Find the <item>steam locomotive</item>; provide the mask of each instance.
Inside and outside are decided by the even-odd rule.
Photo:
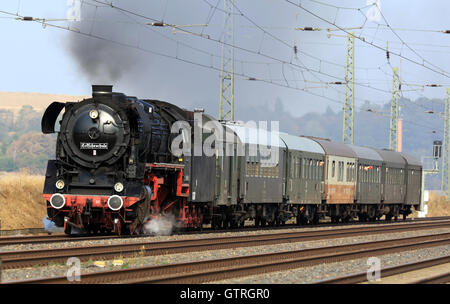
[[[291,218],[301,225],[318,222],[320,218],[331,217],[332,222],[346,222],[354,219],[375,221],[383,216],[388,220],[410,214],[413,208],[419,209],[422,164],[409,154],[343,144],[320,138],[290,135],[282,132],[271,132],[235,122],[218,122],[201,110],[187,111],[167,102],[137,98],[113,92],[111,85],[93,85],[92,97],[78,102],[54,102],[45,111],[41,124],[43,134],[57,133],[56,158],[48,161],[43,196],[46,200],[48,217],[69,235],[74,227],[88,233],[145,234],[145,224],[163,217],[171,217],[179,228],[199,228],[208,223],[214,228],[243,227],[245,222],[254,221],[255,226],[282,225]],[[208,134],[225,134],[222,142],[212,140]],[[59,122],[59,130],[55,130],[57,120],[65,110]],[[214,153],[206,153],[206,146]]]

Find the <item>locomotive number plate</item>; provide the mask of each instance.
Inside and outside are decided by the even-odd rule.
[[[81,142],[80,145],[80,149],[89,150],[93,150],[93,149],[97,150],[101,150],[108,149],[108,143],[87,143]]]

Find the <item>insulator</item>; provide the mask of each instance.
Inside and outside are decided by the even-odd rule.
[[[21,19],[24,21],[33,21],[34,19],[35,18],[28,16],[26,16]]]
[[[313,27],[304,27],[303,30],[306,31],[313,31],[314,30]]]
[[[293,47],[295,55],[297,55],[298,50],[296,45],[294,45],[294,49]]]

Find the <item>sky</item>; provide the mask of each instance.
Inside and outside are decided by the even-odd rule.
[[[340,31],[299,31],[294,28],[309,26],[325,29],[337,27],[312,15],[312,13],[354,33],[366,41],[355,39],[355,107],[362,107],[365,102],[380,104],[390,101],[392,92],[392,67],[399,67],[403,96],[413,101],[421,97],[442,99],[445,95],[445,87],[450,87],[450,35],[436,31],[450,29],[449,6],[446,0],[423,1],[415,0],[378,1],[383,17],[374,20],[365,18],[372,7],[364,0],[301,0],[303,9],[284,0],[235,0],[234,18],[235,98],[236,118],[239,112],[263,105],[274,105],[278,99],[293,116],[300,116],[310,111],[323,112],[329,106],[336,111],[342,109],[345,86],[325,83],[345,80],[347,33]],[[1,55],[0,92],[34,92],[76,95],[91,95],[91,84],[113,84],[115,90],[133,96],[164,100],[189,108],[201,106],[217,116],[220,91],[220,72],[223,35],[223,0],[154,0],[114,1],[114,5],[127,11],[104,6],[93,0],[87,0],[82,3],[80,21],[54,20],[47,23],[70,28],[96,38],[34,22],[21,21],[0,12],[0,49]],[[67,19],[70,0],[1,0],[0,11],[46,19]],[[193,34],[174,31],[169,27],[154,27],[144,24],[156,20],[182,27]],[[371,43],[392,51],[388,65],[385,51],[368,44]],[[442,87],[418,89],[425,84],[440,84]],[[385,19],[393,30],[387,29]],[[260,81],[247,80],[252,76]],[[293,45],[299,50],[295,55]],[[392,53],[402,54],[402,58]]]

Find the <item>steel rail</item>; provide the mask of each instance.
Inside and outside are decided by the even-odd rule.
[[[442,284],[450,282],[450,273],[446,273],[445,274],[435,275],[437,276],[428,277],[414,282],[411,284]]]
[[[450,256],[442,257],[423,261],[410,263],[381,269],[380,274],[385,277],[396,275],[408,272],[427,268],[432,267],[438,265],[445,264],[450,262]],[[367,272],[362,272],[360,273],[347,275],[331,279],[318,282],[318,284],[354,284],[366,282],[368,281]],[[421,280],[413,283],[425,283],[425,281]]]
[[[430,218],[422,218],[408,219],[407,221],[389,222],[384,221],[372,222],[354,222],[342,224],[321,223],[317,225],[308,226],[288,225],[276,227],[250,227],[227,230],[216,230],[210,229],[199,231],[184,231],[174,234],[200,234],[219,233],[234,232],[253,231],[276,230],[280,230],[300,228],[333,227],[342,227],[358,225],[384,225],[401,225],[413,223],[433,222],[450,220],[450,217],[432,217]],[[100,240],[109,239],[117,239],[121,238],[128,239],[132,238],[149,237],[153,235],[126,236],[108,235],[106,236],[102,235],[98,236],[75,235],[69,236],[62,234],[55,234],[53,235],[11,236],[0,237],[0,248],[3,246],[25,244],[52,243]]]
[[[394,233],[404,231],[408,231],[446,227],[450,227],[450,222],[440,223],[415,224],[395,225],[376,227],[348,228],[346,229],[280,233],[245,236],[237,236],[213,238],[180,240],[171,241],[155,242],[92,246],[88,247],[78,247],[55,249],[48,249],[24,251],[12,251],[0,252],[0,257],[3,261],[3,265],[4,269],[40,265],[50,262],[56,263],[59,262],[63,263],[70,257],[77,257],[84,261],[94,258],[114,258],[120,256],[143,256],[167,254],[181,253],[199,251],[225,249],[241,247],[259,246],[292,242],[300,242],[316,240],[382,233]]]
[[[49,284],[56,283],[83,283],[87,284],[102,283],[196,283],[194,284],[279,271],[283,271],[326,263],[339,262],[354,259],[401,252],[450,244],[450,232],[445,234],[381,241],[309,249],[265,254],[203,261],[197,262],[172,264],[160,266],[152,266],[84,274],[80,275],[80,281],[68,281],[66,277],[56,277],[7,282],[8,284],[31,283],[45,283]]]
[[[382,233],[395,233],[405,231],[409,231],[450,227],[450,221],[444,222],[420,223],[410,224],[345,228],[337,230],[322,230],[252,235],[211,238],[177,240],[156,242],[151,242],[129,243],[124,244],[75,247],[71,247],[56,249],[48,249],[17,251],[8,251],[0,252],[0,258],[3,262],[3,269],[8,269],[48,264],[49,262],[56,263],[65,263],[69,257],[77,257],[82,261],[86,261],[90,259],[110,259],[120,257],[137,257],[202,251],[226,249],[244,247],[249,247],[318,240],[375,234]]]
[[[406,221],[390,222],[383,221],[371,222],[355,222],[335,224],[329,223],[320,223],[316,225],[300,226],[293,224],[288,224],[283,226],[273,227],[250,227],[220,230],[206,229],[199,231],[184,231],[173,233],[182,235],[191,234],[199,234],[220,233],[233,232],[254,231],[275,230],[279,230],[301,228],[332,227],[342,227],[358,225],[402,225],[406,223],[410,223],[433,222],[450,220],[450,216],[436,217],[407,219]],[[6,236],[0,237],[0,246],[16,245],[21,244],[57,243],[62,242],[91,241],[108,239],[131,238],[149,237],[153,235],[128,235],[124,236],[110,235],[97,235],[93,236],[79,235],[74,235],[70,236],[62,234],[54,234],[52,235],[10,236]]]

